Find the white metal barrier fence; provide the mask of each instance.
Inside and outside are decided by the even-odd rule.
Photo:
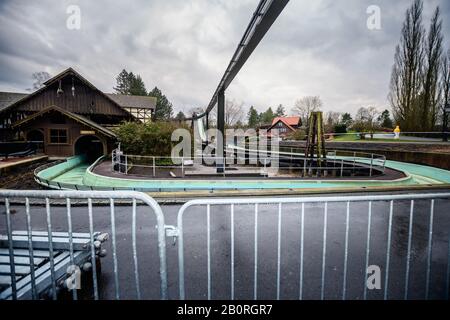
[[[111,232],[112,268],[109,287],[111,298],[130,298],[129,290],[135,292],[134,298],[145,298],[141,291],[159,285],[161,299],[168,299],[168,272],[174,279],[178,271],[178,293],[171,294],[172,298],[243,299],[319,299],[368,299],[448,297],[450,274],[449,218],[450,193],[279,198],[198,199],[187,202],[176,212],[176,226],[166,225],[163,210],[153,199],[143,193],[128,191],[26,191],[0,190],[0,201],[4,202],[5,218],[0,220],[0,234],[6,233],[6,237],[0,239],[0,271],[8,268],[9,288],[0,293],[0,299],[37,298],[47,283],[53,298],[57,298],[56,285],[61,283],[61,277],[67,277],[53,251],[64,250],[72,265],[78,262],[78,250],[83,250],[94,271],[98,269],[96,258],[98,250],[99,232]],[[384,276],[378,296],[368,291],[366,270],[373,264],[380,266]],[[43,242],[47,243],[48,261],[45,274],[33,268],[34,254],[42,254]],[[108,297],[108,293],[101,290],[97,273],[92,271],[92,295],[94,299]],[[88,230],[86,238],[79,241],[77,237],[85,237],[80,232],[83,226],[79,216],[85,210],[88,215]],[[41,204],[33,202],[40,199],[44,201],[41,209],[43,217],[38,231],[32,224],[37,222],[38,212],[30,208]],[[169,269],[165,258],[169,251],[178,262],[178,266],[172,261]],[[159,266],[153,270],[145,263],[154,260],[153,256],[158,257]],[[131,202],[120,209],[120,216],[116,207],[121,199]],[[166,246],[166,236],[172,238],[178,247]],[[17,276],[16,271],[28,264],[30,270]],[[143,240],[142,235],[154,233],[155,240]],[[93,200],[103,201],[103,207],[93,206]],[[122,245],[131,241],[131,248],[121,249]],[[138,221],[138,216],[149,223],[149,227]],[[72,298],[77,299],[77,290],[72,290]],[[123,230],[129,226],[132,230],[130,235]],[[123,260],[129,260],[129,267],[124,267]],[[60,201],[58,209],[51,201]],[[133,284],[120,282],[119,277]],[[149,273],[158,275],[150,280]],[[126,216],[131,217],[131,224],[126,221]],[[151,253],[152,257],[144,256],[144,252]],[[157,222],[149,221],[153,215]],[[79,206],[74,215],[74,206]]]
[[[48,288],[42,285],[49,282],[52,299],[57,299],[57,291],[56,284],[68,276],[63,269],[57,274],[56,250],[69,251],[71,266],[76,265],[76,254],[73,247],[78,244],[72,225],[75,219],[72,212],[75,205],[87,206],[88,216],[88,230],[89,239],[80,250],[90,251],[90,262],[92,266],[92,286],[94,299],[99,299],[99,291],[97,275],[98,268],[96,260],[96,250],[99,245],[96,238],[98,233],[94,232],[94,217],[93,200],[104,200],[109,206],[109,210],[106,214],[102,232],[111,232],[115,298],[118,299],[122,296],[119,288],[118,251],[119,240],[116,232],[119,226],[116,224],[115,201],[120,200],[126,200],[131,202],[131,235],[133,268],[136,297],[141,298],[141,284],[140,280],[137,237],[137,201],[142,202],[153,214],[156,220],[159,261],[160,295],[161,299],[167,299],[166,249],[164,216],[158,203],[146,194],[132,191],[94,191],[26,191],[0,190],[0,199],[4,200],[6,221],[2,219],[0,226],[7,233],[0,243],[0,248],[6,246],[7,250],[9,268],[8,273],[11,279],[9,288],[3,292],[1,298],[8,299],[17,299],[31,294],[32,298],[39,298],[39,294]],[[10,200],[24,202],[26,221],[18,224],[26,226],[26,231],[22,234],[25,238],[24,244],[20,245],[14,235],[12,220],[12,213],[19,209],[11,210]],[[37,220],[31,212],[32,202],[39,199],[44,200],[46,232],[44,237],[35,235],[36,230],[32,230],[32,220]],[[43,249],[41,245],[37,247],[39,241],[45,241],[49,245],[45,248],[49,262],[43,271],[33,267],[33,253],[38,249]],[[29,272],[25,274],[16,274],[17,253],[24,249],[28,250],[26,256],[29,260]],[[62,216],[67,232],[65,238],[56,238],[57,235],[61,236],[61,232],[55,232],[51,222]],[[57,207],[51,205],[51,201],[59,200],[65,201],[65,212],[53,212]],[[77,300],[77,290],[72,290],[73,298]],[[73,203],[77,201],[85,201],[81,203]],[[54,244],[60,244],[57,248]]]
[[[239,297],[259,299],[259,268],[276,261],[274,273],[276,277],[272,283],[275,295],[268,297],[280,299],[282,294],[281,279],[283,275],[282,266],[282,237],[291,237],[297,239],[298,243],[288,242],[290,246],[287,254],[292,256],[292,246],[298,253],[298,260],[290,259],[285,269],[292,269],[292,264],[298,265],[298,276],[286,281],[291,286],[293,281],[298,283],[298,299],[305,299],[305,265],[316,251],[322,253],[316,265],[321,270],[319,279],[320,299],[324,299],[326,294],[327,270],[341,269],[341,278],[333,271],[333,280],[341,285],[340,293],[335,298],[348,299],[348,294],[351,245],[350,234],[351,229],[358,224],[357,231],[360,237],[353,235],[357,246],[364,246],[360,256],[364,256],[363,266],[358,267],[364,271],[364,276],[359,279],[363,294],[358,298],[367,299],[368,293],[366,271],[374,258],[384,270],[384,282],[380,299],[388,299],[393,285],[399,286],[391,281],[393,264],[393,247],[406,246],[404,270],[402,264],[396,268],[401,277],[396,277],[395,282],[399,282],[399,278],[403,279],[402,298],[408,299],[411,291],[411,265],[413,258],[413,226],[416,218],[427,233],[422,240],[426,244],[425,251],[424,298],[429,299],[433,243],[433,229],[438,222],[433,222],[437,211],[445,216],[446,232],[445,242],[448,248],[447,268],[445,278],[445,293],[448,298],[450,267],[450,245],[448,241],[450,198],[450,193],[440,194],[418,194],[297,198],[220,199],[207,199],[190,201],[182,206],[178,213],[179,243],[178,249],[179,269],[179,294],[181,299],[187,299],[185,272],[185,213],[198,214],[194,224],[203,224],[197,217],[201,213],[206,221],[206,239],[199,240],[197,232],[188,248],[198,246],[200,242],[206,242],[206,260],[196,255],[195,260],[202,260],[203,268],[196,261],[192,261],[198,274],[206,273],[207,285],[205,298],[212,299],[217,297],[233,299],[237,296],[236,284],[237,266],[236,249],[241,251],[239,264],[248,266],[240,270],[254,281],[247,281],[247,285],[253,285],[251,296],[245,295]],[[228,245],[231,249],[225,253],[230,256],[229,263],[224,259],[217,258],[216,266],[225,264],[230,268],[228,277],[227,270],[220,266],[220,272],[216,272],[216,280],[222,282],[221,291],[214,295],[212,287],[212,240],[211,223],[214,207],[219,207],[221,216],[220,223],[224,229],[219,242],[215,242],[222,250]],[[306,241],[305,232],[309,228],[313,228],[312,243],[308,256],[305,252]],[[243,226],[249,235],[236,246],[236,229]],[[282,232],[282,221],[287,218],[288,210],[299,219],[299,224],[294,227],[292,217],[284,228],[287,232]],[[406,231],[406,243],[400,239],[393,244],[393,235]],[[402,218],[407,222],[407,227],[400,232],[395,220]],[[276,242],[276,254],[267,258],[267,250],[270,250],[270,242]],[[263,217],[274,213],[272,217],[261,231]],[[337,254],[338,247],[333,244],[340,241],[343,246],[342,252]],[[383,234],[385,239],[378,237],[376,243],[372,238],[375,233]],[[313,224],[305,227],[305,221],[315,219],[316,229]],[[387,218],[387,224],[380,223],[378,216]],[[239,247],[247,243],[253,243],[245,250]],[[223,233],[229,233],[229,242],[222,243],[227,240]],[[377,248],[380,242],[386,242],[385,247]],[[224,278],[229,279],[229,287],[223,282]],[[341,261],[336,261],[336,257],[343,253]],[[223,291],[229,292],[229,297],[224,297]],[[260,258],[261,252],[266,256],[265,260]],[[265,243],[260,244],[265,236],[267,238]],[[328,247],[333,245],[333,250],[328,251]],[[366,221],[359,221],[362,217],[366,217]],[[336,233],[338,226],[342,232]],[[328,264],[327,259],[335,260]],[[333,218],[329,215],[333,209]],[[376,230],[373,221],[377,221]],[[227,224],[223,219],[230,219]],[[203,296],[195,294],[195,298]],[[404,215],[401,217],[402,206]],[[330,259],[330,254],[336,256]],[[271,276],[266,271],[265,276]],[[247,280],[241,277],[241,282]],[[395,255],[401,254],[396,250]],[[214,233],[219,232],[216,227]]]

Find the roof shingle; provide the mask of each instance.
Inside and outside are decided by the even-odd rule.
[[[123,108],[138,108],[151,109],[155,109],[157,100],[156,97],[145,96],[141,96],[127,95],[107,93],[106,95],[113,100]]]
[[[29,94],[25,93],[5,92],[0,92],[0,111],[1,111],[6,108],[25,97]]]

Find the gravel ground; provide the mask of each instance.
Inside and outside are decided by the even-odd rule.
[[[16,169],[5,176],[2,176],[0,180],[0,188],[11,189],[43,189],[40,185],[34,181],[34,170],[38,167],[46,163],[46,160],[41,162],[37,162],[22,168]]]

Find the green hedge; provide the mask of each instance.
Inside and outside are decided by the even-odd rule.
[[[178,124],[171,122],[151,122],[145,123],[128,122],[124,123],[114,130],[118,137],[118,139],[121,143],[121,148],[125,153],[129,154],[153,156],[170,156],[172,147],[171,136],[173,131],[181,127],[190,130],[187,126]]]

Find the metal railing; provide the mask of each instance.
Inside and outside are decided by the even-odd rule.
[[[358,140],[367,141],[373,140],[378,141],[388,142],[392,140],[392,142],[409,142],[407,141],[416,142],[443,142],[444,138],[449,136],[450,132],[435,131],[429,132],[405,131],[401,131],[397,139],[395,135],[393,131],[383,131],[375,130],[372,132],[368,131],[364,132],[358,132],[336,133],[336,132],[324,134],[326,138],[346,137],[355,136]],[[347,141],[344,138],[343,142]]]
[[[308,299],[312,296],[321,299],[363,299],[414,298],[447,297],[450,289],[450,259],[449,224],[450,192],[444,193],[390,195],[278,198],[201,199],[189,201],[179,208],[176,226],[166,225],[163,210],[152,198],[139,192],[27,191],[0,190],[0,200],[4,202],[6,223],[0,225],[0,233],[6,232],[6,238],[0,239],[9,257],[11,273],[11,299],[18,298],[21,288],[15,274],[14,237],[20,225],[21,234],[31,262],[36,248],[34,234],[39,231],[33,226],[38,219],[34,199],[45,199],[43,217],[45,222],[38,227],[44,229],[48,238],[50,263],[47,275],[55,299],[55,286],[65,274],[61,274],[58,263],[51,252],[60,249],[61,244],[54,239],[55,231],[67,233],[71,261],[77,260],[73,251],[75,234],[87,225],[80,223],[80,214],[87,211],[89,243],[87,248],[92,266],[92,293],[95,300],[109,293],[99,289],[99,280],[112,280],[108,288],[116,299],[128,297],[133,290],[137,299],[143,297],[142,289],[146,290],[159,283],[161,299],[168,299],[168,273],[178,274],[178,294],[172,296],[183,300],[191,296],[213,299],[233,299],[238,298],[267,299],[267,297]],[[111,232],[112,259],[108,261],[112,267],[111,276],[98,278],[95,257],[97,248],[94,228],[101,228],[101,232]],[[385,272],[377,295],[369,291],[367,270],[371,264],[376,264]],[[172,237],[179,268],[168,270],[166,237]],[[144,251],[153,256],[152,251],[159,256],[159,262],[155,278],[149,277],[152,269],[146,265],[144,274],[142,263],[154,259],[142,255]],[[145,206],[139,216],[148,220],[147,207],[151,209],[157,222],[148,226],[138,220],[138,207],[142,202]],[[131,207],[122,207],[120,217],[115,205],[117,199],[131,200]],[[152,250],[152,242],[141,238],[156,226],[154,246]],[[40,283],[40,275],[30,275],[28,281],[33,289]],[[93,206],[94,199],[108,200],[106,208]],[[64,200],[65,206],[57,208],[50,202],[54,199]],[[134,285],[120,283],[120,279],[133,279]],[[10,203],[25,199],[25,204],[12,207]],[[130,237],[123,233],[127,228],[132,228]],[[124,220],[124,215],[131,218],[131,224]],[[72,297],[77,300],[77,291],[73,290]],[[358,270],[363,270],[364,274],[357,277]],[[131,265],[124,268],[123,260]],[[122,249],[127,243],[132,248]],[[360,292],[355,296],[355,286]]]
[[[207,166],[214,167],[217,161],[222,164],[223,160],[227,164],[223,169],[222,176],[233,176],[238,168],[247,172],[252,168],[259,169],[252,173],[267,176],[276,156],[277,169],[283,173],[290,172],[297,177],[310,177],[324,171],[328,176],[328,170],[334,176],[353,176],[357,171],[361,175],[371,176],[385,172],[386,157],[380,154],[334,150],[327,153],[327,164],[322,166],[316,166],[300,152],[294,147],[282,147],[280,151],[265,151],[269,156],[261,156],[257,150],[243,150],[246,154],[241,154],[242,150],[227,149],[227,157],[196,157],[177,157],[132,155],[122,153],[118,157],[115,149],[112,154],[112,165],[113,171],[128,174],[132,168],[135,175],[155,178],[162,171],[170,171],[171,176],[184,178],[187,171],[192,171],[195,165],[204,165],[206,161]]]
[[[26,230],[26,235],[29,244],[27,248],[31,258],[33,253],[36,249],[34,244],[32,222],[34,217],[31,213],[31,206],[30,202],[34,199],[45,199],[45,209],[46,229],[48,238],[50,266],[49,266],[53,298],[57,299],[55,284],[61,280],[55,275],[54,246],[52,222],[59,214],[52,214],[53,208],[50,201],[54,199],[61,199],[66,201],[65,219],[67,224],[64,228],[68,235],[68,242],[71,261],[74,261],[73,247],[74,243],[73,217],[72,212],[74,205],[72,201],[84,200],[83,207],[87,200],[88,217],[88,233],[90,237],[91,262],[92,266],[92,289],[94,299],[99,299],[99,291],[95,250],[97,246],[94,229],[94,210],[92,201],[98,199],[109,200],[109,216],[105,223],[111,231],[115,298],[119,299],[121,295],[119,284],[119,274],[118,265],[119,257],[117,248],[121,240],[117,235],[117,231],[115,207],[115,200],[126,199],[132,201],[131,220],[131,237],[133,266],[134,274],[136,297],[141,299],[141,287],[137,249],[137,201],[142,202],[152,211],[156,219],[157,241],[159,259],[160,299],[167,299],[166,247],[164,216],[160,207],[155,200],[143,193],[128,191],[113,192],[109,191],[97,191],[93,192],[83,191],[26,191],[0,190],[0,199],[4,200],[6,216],[6,230],[11,274],[11,299],[18,299],[18,293],[24,286],[19,287],[16,279],[14,254],[15,252],[13,234],[12,213],[10,201],[25,200]],[[31,288],[35,288],[40,279],[30,276]],[[73,298],[77,300],[77,290],[73,290]],[[65,273],[62,277],[68,277]]]
[[[253,255],[250,248],[245,252],[239,247],[241,258],[239,264],[247,264],[246,274],[251,274],[248,265],[253,259],[253,299],[258,299],[259,268],[271,262],[260,258],[261,250],[266,254],[267,249],[260,249],[261,237],[275,231],[276,255],[271,257],[276,260],[276,270],[272,270],[276,275],[276,280],[273,286],[277,300],[281,298],[282,256],[282,221],[287,216],[288,206],[300,219],[300,224],[295,230],[299,233],[288,235],[299,240],[299,259],[294,263],[299,265],[298,284],[298,299],[303,299],[305,290],[305,265],[312,262],[304,252],[307,244],[305,237],[305,222],[313,217],[322,228],[313,240],[320,243],[308,252],[321,252],[320,299],[325,299],[327,281],[326,270],[342,268],[341,280],[333,279],[342,283],[340,299],[348,299],[348,289],[350,261],[350,227],[354,225],[351,218],[358,220],[365,214],[361,210],[366,210],[367,223],[366,227],[359,226],[361,238],[355,244],[365,243],[364,265],[360,268],[366,271],[371,262],[371,256],[375,251],[372,236],[374,232],[386,234],[386,247],[384,253],[376,252],[378,261],[385,257],[383,267],[385,274],[383,293],[380,299],[388,299],[391,280],[393,236],[396,212],[393,208],[399,203],[407,203],[406,218],[408,222],[406,246],[406,266],[400,273],[404,281],[403,298],[408,300],[410,291],[414,216],[425,214],[428,218],[428,234],[423,241],[427,242],[425,285],[424,297],[428,300],[430,293],[430,286],[435,208],[437,203],[442,199],[450,200],[450,192],[440,194],[422,194],[324,197],[299,198],[211,199],[192,200],[183,205],[179,211],[177,220],[179,240],[178,248],[179,280],[179,291],[180,299],[186,299],[185,258],[185,234],[184,221],[187,210],[196,213],[203,212],[206,216],[206,263],[201,270],[196,268],[196,273],[206,272],[207,284],[207,299],[215,298],[212,288],[212,256],[211,225],[212,207],[220,207],[220,222],[229,219],[229,225],[221,226],[229,231],[228,240],[221,233],[220,242],[214,242],[224,251],[222,243],[228,243],[230,260],[222,259],[215,265],[230,265],[229,299],[234,299],[236,295],[236,227],[245,223],[246,233],[250,233],[245,242],[253,242]],[[338,241],[344,248],[340,263],[329,265],[327,260],[330,254],[327,247]],[[336,227],[336,207],[342,203],[340,228],[345,230],[340,240],[330,226]],[[375,215],[388,217],[387,230],[373,230]],[[260,230],[260,219],[272,213],[276,213],[276,220],[267,222],[264,230]],[[367,275],[360,279],[363,290],[362,299],[368,299]],[[448,298],[450,272],[447,270],[445,293]],[[449,210],[450,202],[446,201],[440,210]],[[379,202],[384,202],[383,211],[378,207],[374,208]],[[216,272],[217,278],[225,277],[223,269],[221,273]],[[356,203],[365,203],[367,206],[354,208]],[[261,210],[262,205],[269,205],[270,209]],[[423,203],[416,203],[426,201],[428,205],[424,210]],[[446,264],[450,265],[450,251]],[[396,243],[396,246],[405,246],[405,243]],[[197,220],[196,225],[205,223]],[[198,237],[197,233],[195,239],[198,246]],[[196,261],[202,258],[197,255]],[[333,216],[329,215],[332,208]],[[238,212],[238,207],[244,208]],[[223,300],[223,291],[220,296]],[[240,216],[242,220],[236,220]],[[194,246],[190,242],[189,247]]]

